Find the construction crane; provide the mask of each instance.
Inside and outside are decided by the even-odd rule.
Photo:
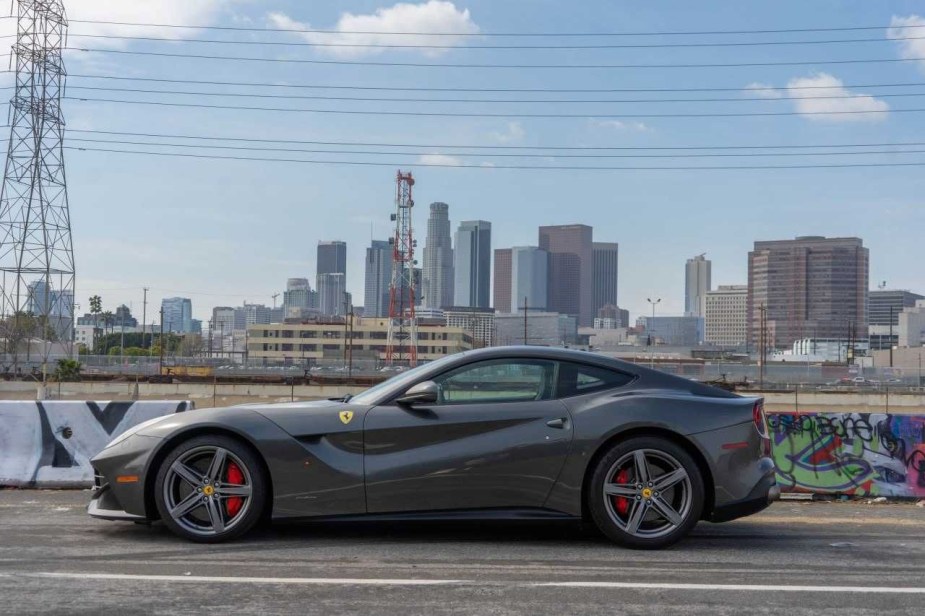
[[[273,302],[273,307],[275,310],[276,306],[277,298],[278,298],[280,294],[278,293],[276,293],[271,295]]]
[[[417,325],[415,311],[416,291],[414,277],[414,267],[417,263],[414,258],[415,241],[413,235],[412,215],[413,201],[412,190],[414,180],[411,172],[404,173],[399,169],[396,176],[395,212],[390,216],[395,225],[394,236],[389,240],[393,248],[392,271],[390,290],[389,315],[386,351],[386,360],[389,365],[415,366],[417,362]]]

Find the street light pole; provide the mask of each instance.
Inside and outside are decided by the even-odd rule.
[[[652,338],[652,329],[656,323],[654,321],[655,317],[656,305],[662,301],[660,297],[654,300],[647,298],[647,302],[651,305],[652,311],[652,320],[649,325],[648,330],[648,339],[651,347],[655,341]],[[650,350],[650,367],[654,367],[654,355]]]

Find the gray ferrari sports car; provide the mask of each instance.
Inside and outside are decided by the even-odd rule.
[[[197,542],[216,542],[238,537],[265,519],[589,519],[616,543],[635,548],[659,548],[679,540],[700,520],[721,522],[758,512],[779,496],[761,402],[641,366],[580,351],[535,347],[502,347],[465,352],[414,368],[357,395],[334,400],[196,410],[154,419],[120,435],[92,460],[97,479],[88,514],[104,519],[146,521],[160,519],[176,534]]]

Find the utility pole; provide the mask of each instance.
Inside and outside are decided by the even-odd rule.
[[[147,297],[148,287],[143,287],[143,308],[142,329],[141,344],[141,348],[145,349],[146,327],[146,313]]]
[[[164,337],[164,309],[161,305],[160,314],[160,329],[159,344],[160,348],[159,359],[159,367],[158,374],[159,376],[163,374],[164,350],[165,350]]]
[[[894,308],[891,304],[890,308],[890,312],[889,335],[888,339],[889,347],[889,366],[892,368],[894,364],[893,361],[893,347],[894,347],[892,338],[893,336],[893,326]]]
[[[524,346],[528,344],[528,298],[526,295],[524,298],[523,312],[524,310],[524,321],[523,342]]]
[[[760,329],[759,336],[759,389],[763,391],[765,368],[767,339],[766,306],[762,303],[759,308],[760,313],[759,324]]]

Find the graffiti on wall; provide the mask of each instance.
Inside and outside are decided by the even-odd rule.
[[[868,413],[829,413],[799,414],[780,413],[767,416],[772,445],[772,454],[777,467],[777,478],[783,491],[841,494],[864,496],[925,497],[925,416],[914,416]]]

